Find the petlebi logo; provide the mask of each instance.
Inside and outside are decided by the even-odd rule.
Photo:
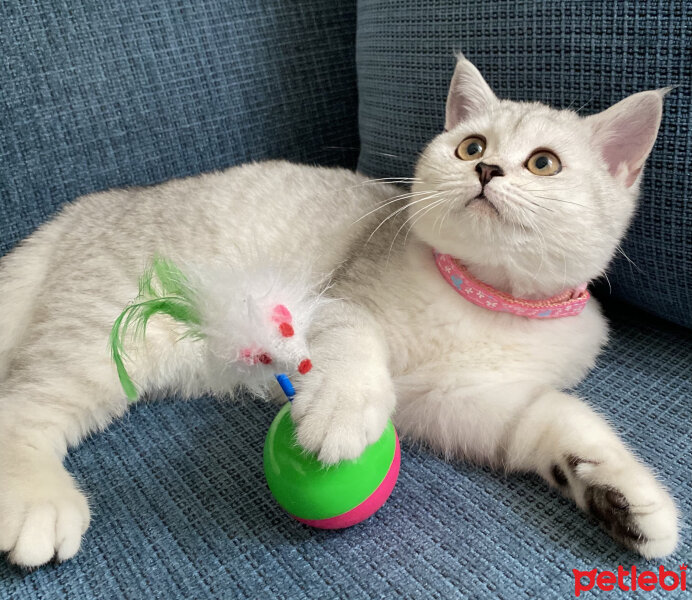
[[[581,571],[573,569],[575,592],[576,597],[596,587],[604,591],[610,591],[618,588],[624,591],[652,591],[658,588],[667,591],[681,590],[686,591],[686,578],[687,564],[679,565],[679,571],[667,570],[663,565],[659,566],[657,571],[650,570],[638,571],[634,564],[628,571],[619,565],[617,572],[607,571],[599,571],[595,568],[588,571]]]

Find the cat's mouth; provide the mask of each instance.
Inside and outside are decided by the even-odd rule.
[[[493,212],[499,216],[500,212],[496,206],[485,194],[481,192],[480,194],[475,197],[470,199],[466,204],[465,207],[470,207],[476,205],[482,209],[489,210]]]

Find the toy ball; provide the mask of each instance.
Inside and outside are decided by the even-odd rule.
[[[328,467],[320,463],[315,455],[304,450],[296,442],[293,422],[290,415],[290,406],[288,402],[279,412],[271,425],[266,438],[264,449],[264,471],[270,491],[281,507],[297,520],[310,526],[325,529],[341,529],[360,523],[375,513],[390,496],[398,477],[400,465],[400,448],[397,434],[390,420],[380,439],[367,447],[358,459],[345,461]]]

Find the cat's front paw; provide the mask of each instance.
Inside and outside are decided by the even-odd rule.
[[[356,459],[367,446],[379,439],[394,408],[395,400],[394,385],[385,366],[377,368],[370,365],[339,365],[323,370],[316,367],[303,380],[292,407],[292,417],[296,425],[298,443],[304,448],[317,454],[319,460],[327,465],[347,459]]]
[[[577,454],[567,454],[560,463],[552,466],[552,479],[568,495],[574,498],[578,505],[594,517],[599,523],[616,541],[650,559],[667,556],[676,548],[678,537],[678,518],[676,506],[669,494],[655,478],[652,473],[625,450],[605,447],[586,449]]]
[[[9,561],[24,567],[36,567],[51,561],[54,557],[61,562],[75,555],[79,549],[82,536],[89,524],[90,516],[86,498],[77,489],[68,473],[60,465],[53,468],[19,474],[0,473],[0,551],[9,553]]]

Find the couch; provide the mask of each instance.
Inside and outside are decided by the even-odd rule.
[[[573,569],[675,569],[692,559],[692,333],[692,221],[690,97],[692,12],[687,0],[619,2],[556,0],[552,2],[441,0],[184,1],[8,0],[0,8],[0,254],[8,251],[67,202],[84,193],[116,186],[145,185],[254,160],[280,157],[298,161],[355,168],[375,177],[409,176],[418,150],[443,124],[444,97],[458,49],[476,63],[499,95],[595,111],[637,90],[677,84],[667,99],[662,130],[646,171],[641,207],[620,256],[609,273],[609,282],[594,287],[612,322],[612,337],[597,366],[576,391],[605,413],[641,458],[656,469],[681,509],[681,542],[674,556],[651,562],[621,548],[569,502],[531,475],[504,475],[459,462],[448,462],[413,444],[403,443],[401,477],[388,503],[371,519],[350,529],[335,532],[312,530],[288,518],[271,499],[262,476],[262,440],[277,408],[249,396],[232,403],[203,398],[187,402],[168,400],[135,405],[128,415],[69,454],[66,465],[89,495],[94,520],[75,559],[26,572],[0,561],[0,599],[183,598],[574,598]],[[594,589],[583,597],[629,597],[627,592]],[[677,597],[659,587],[645,597]]]

